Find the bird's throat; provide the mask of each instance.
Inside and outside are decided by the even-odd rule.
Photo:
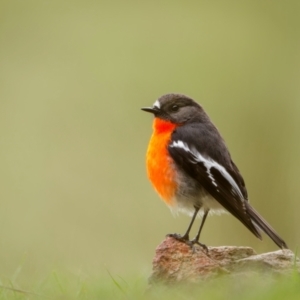
[[[153,129],[157,134],[162,133],[170,133],[170,135],[173,131],[178,125],[169,121],[163,120],[159,118],[155,118],[153,124]]]

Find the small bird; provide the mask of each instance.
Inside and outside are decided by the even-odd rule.
[[[160,196],[172,210],[184,212],[193,217],[184,235],[176,234],[168,235],[193,247],[196,243],[201,246],[207,251],[207,246],[199,241],[202,229],[208,214],[216,213],[229,212],[241,222],[257,237],[262,240],[261,231],[265,232],[279,248],[288,248],[286,243],[249,203],[248,196],[244,180],[237,167],[232,160],[228,149],[222,137],[202,107],[192,99],[182,94],[167,94],[157,99],[152,107],[145,107],[141,110],[154,114],[153,131],[148,148],[146,159],[148,176],[154,188]],[[203,216],[196,238],[190,241],[189,234],[197,215]]]

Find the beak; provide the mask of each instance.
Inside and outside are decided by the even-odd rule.
[[[159,112],[159,109],[155,107],[145,107],[141,108],[141,110],[151,113],[155,114]]]

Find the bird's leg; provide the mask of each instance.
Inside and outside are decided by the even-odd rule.
[[[193,215],[192,219],[185,234],[184,235],[176,234],[168,234],[167,236],[173,237],[174,238],[180,241],[190,244],[189,238],[189,234],[196,217],[200,209],[200,207],[198,206],[194,206],[195,210],[194,214]]]
[[[206,219],[209,212],[209,209],[208,209],[206,210],[205,210],[201,223],[200,227],[196,236],[192,241],[190,241],[192,245],[196,244],[200,246],[207,252],[208,252],[208,249],[206,245],[199,242],[200,235]]]

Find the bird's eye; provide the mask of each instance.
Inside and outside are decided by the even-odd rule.
[[[171,108],[172,112],[177,112],[179,110],[179,106],[177,105],[173,105]]]

